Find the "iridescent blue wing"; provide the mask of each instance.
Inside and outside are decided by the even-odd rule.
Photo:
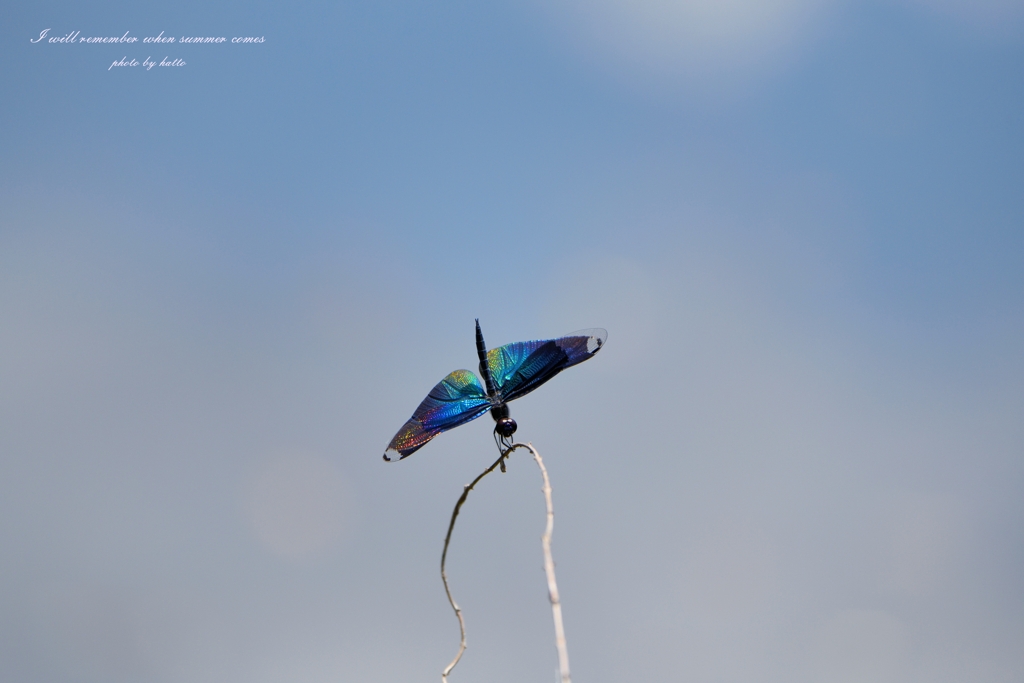
[[[412,416],[391,440],[384,455],[384,460],[390,461],[407,457],[417,450],[438,434],[477,418],[489,409],[490,403],[482,386],[474,373],[467,370],[458,370],[451,373],[435,386],[421,403]]]
[[[581,331],[558,339],[520,342],[510,344],[488,351],[487,362],[501,400],[509,401],[527,394],[563,370],[590,358],[602,348],[607,338],[607,332],[601,328]]]

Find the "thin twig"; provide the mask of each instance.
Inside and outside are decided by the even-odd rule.
[[[544,567],[548,583],[549,597],[552,608],[555,632],[556,647],[558,654],[561,683],[570,683],[570,676],[566,641],[562,619],[562,615],[553,559],[551,551],[551,540],[554,516],[550,482],[546,468],[541,457],[531,444],[524,446],[530,450],[541,471],[544,484],[542,490],[545,497],[547,513],[546,529],[542,537],[542,546],[544,554]]]
[[[448,599],[459,621],[460,633],[460,645],[456,656],[442,672],[442,683],[447,683],[447,677],[460,660],[466,648],[465,624],[461,610],[454,600],[450,590],[446,573],[446,559],[452,533],[457,518],[461,508],[467,498],[469,493],[481,479],[500,465],[504,468],[504,461],[511,453],[514,447],[502,452],[498,460],[486,469],[468,485],[464,487],[464,491],[455,505],[445,539],[441,562],[441,576]]]
[[[480,474],[472,483],[466,486],[453,511],[445,540],[441,563],[441,576],[448,599],[458,619],[460,627],[460,644],[458,652],[450,664],[442,671],[442,683],[447,683],[447,677],[460,660],[466,648],[465,625],[461,610],[453,599],[448,582],[445,568],[447,554],[453,529],[459,513],[470,492],[481,479],[500,465],[504,472],[504,462],[517,448],[526,448],[531,452],[541,471],[544,484],[542,488],[545,497],[547,516],[546,528],[542,538],[542,547],[544,555],[544,566],[548,585],[549,597],[552,607],[561,683],[571,683],[566,642],[551,546],[554,516],[550,482],[546,468],[541,457],[532,444],[515,443],[505,450],[497,460]]]

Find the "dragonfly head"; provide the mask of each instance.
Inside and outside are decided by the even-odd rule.
[[[491,414],[496,423],[495,432],[499,435],[505,438],[510,438],[515,432],[517,428],[516,421],[510,417],[508,405],[503,403],[491,407]]]
[[[503,417],[497,421],[495,429],[502,438],[511,438],[517,429],[517,423],[510,417]]]

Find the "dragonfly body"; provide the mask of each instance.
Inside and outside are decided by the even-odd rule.
[[[435,386],[406,423],[393,438],[384,455],[384,460],[390,461],[407,457],[424,445],[437,434],[475,419],[489,410],[496,423],[495,434],[504,442],[515,433],[517,425],[511,417],[507,403],[530,392],[564,369],[588,359],[601,349],[607,337],[607,331],[600,329],[582,331],[557,339],[513,343],[487,351],[480,326],[476,321],[476,346],[483,386],[473,372],[460,369],[451,373]]]
[[[476,319],[476,345],[479,361],[479,371],[485,382],[484,386],[491,404],[490,413],[496,424],[496,430],[502,437],[507,439],[513,435],[517,428],[517,424],[510,416],[509,408],[496,391],[494,381],[487,358],[487,352],[479,321]]]

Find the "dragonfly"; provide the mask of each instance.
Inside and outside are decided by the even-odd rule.
[[[593,357],[606,344],[607,332],[603,329],[583,330],[557,339],[516,342],[487,351],[478,318],[476,324],[476,347],[483,384],[471,370],[456,370],[440,381],[420,404],[411,417],[395,435],[385,451],[383,459],[389,462],[406,458],[441,433],[471,421],[489,411],[495,422],[494,436],[501,450],[511,447],[511,438],[518,428],[515,420],[511,418],[508,403],[531,392],[565,369]]]

